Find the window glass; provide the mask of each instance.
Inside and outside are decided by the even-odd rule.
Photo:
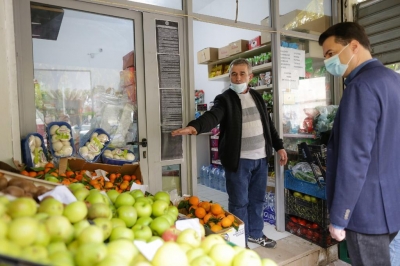
[[[182,195],[181,180],[181,164],[177,164],[175,165],[162,166],[162,191],[166,191],[169,192],[175,189],[177,190],[178,195]]]
[[[182,2],[182,0],[126,0],[132,2],[137,2],[147,4],[164,7],[169,8],[171,8],[181,10],[183,9]]]
[[[125,147],[127,142],[137,140],[137,108],[134,60],[133,52],[134,46],[134,21],[56,7],[33,4],[31,8],[32,35],[33,41],[34,78],[37,131],[44,135],[45,124],[56,121],[64,121],[71,125],[75,145],[78,146],[83,136],[91,129],[101,128],[111,135],[111,146],[131,149],[138,155],[137,151],[131,146]]]
[[[269,16],[270,12],[270,0],[252,0],[250,5],[247,1],[238,1],[238,10],[236,6],[236,1],[228,0],[193,0],[193,12],[206,15],[213,16],[226,19],[235,20],[236,18],[236,10],[238,15],[237,20],[238,21],[250,23],[258,25],[265,23],[264,19]]]
[[[323,32],[330,26],[331,14],[331,0],[303,0],[299,1],[285,0],[279,0],[280,20],[281,29],[282,28],[289,30],[297,31],[315,34],[319,34]]]

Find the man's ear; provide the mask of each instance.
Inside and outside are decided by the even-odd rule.
[[[359,52],[360,44],[357,40],[352,40],[350,43],[350,48],[354,53],[358,53]]]

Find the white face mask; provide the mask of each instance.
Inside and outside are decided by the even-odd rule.
[[[230,85],[230,89],[234,90],[235,92],[239,94],[243,92],[247,89],[247,83],[236,84],[232,83]]]

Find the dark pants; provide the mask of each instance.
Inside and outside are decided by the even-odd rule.
[[[363,234],[348,230],[346,230],[346,238],[348,250],[352,266],[391,266],[390,258],[389,245],[397,233],[389,234],[375,235]]]
[[[226,187],[229,198],[228,205],[229,211],[242,220],[245,224],[245,234],[246,244],[248,237],[259,238],[263,236],[264,221],[262,215],[267,183],[268,165],[267,161],[264,157],[263,159],[254,160],[248,159],[240,159],[237,172],[233,172],[226,170]]]

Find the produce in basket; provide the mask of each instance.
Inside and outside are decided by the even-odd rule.
[[[97,132],[93,132],[91,136],[89,141],[86,142],[85,146],[81,147],[79,150],[80,155],[85,159],[91,161],[93,161],[96,156],[100,155],[101,152],[105,145],[109,140],[108,136],[105,134],[98,134]]]
[[[65,125],[52,125],[49,130],[50,136],[51,146],[53,150],[55,155],[59,157],[64,157],[72,155],[73,151],[73,149],[70,142],[71,136],[71,130]]]
[[[132,161],[136,160],[135,159],[135,157],[133,153],[131,153],[126,149],[121,149],[117,148],[113,150],[106,149],[103,154],[106,158],[117,160]]]

